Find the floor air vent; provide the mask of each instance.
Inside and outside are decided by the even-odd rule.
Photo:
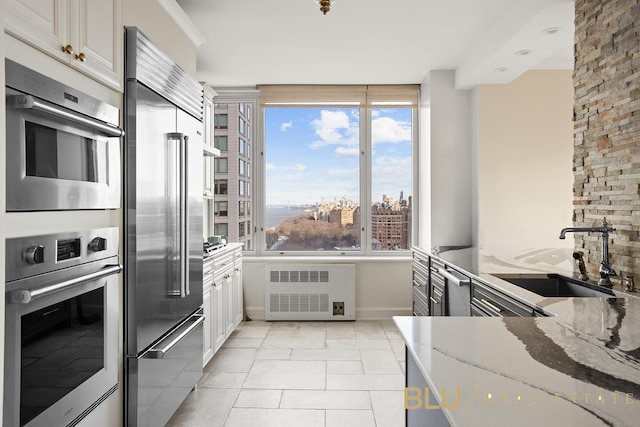
[[[336,264],[334,265],[271,265],[266,267],[265,306],[265,320],[355,320],[355,264]]]

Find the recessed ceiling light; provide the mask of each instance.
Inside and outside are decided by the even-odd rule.
[[[521,49],[523,50],[519,50],[513,53],[516,55],[519,56],[524,56],[528,55],[533,52],[529,49]]]
[[[499,72],[499,73],[507,71],[508,69],[508,68],[503,66],[501,67],[495,68],[494,70],[495,72]]]
[[[562,28],[558,27],[550,27],[543,29],[542,32],[548,35],[551,35],[556,33]]]

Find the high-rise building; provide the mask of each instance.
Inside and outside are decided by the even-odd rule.
[[[377,250],[387,250],[410,249],[412,243],[411,238],[411,196],[407,199],[403,199],[403,193],[401,193],[399,202],[385,196],[384,194],[382,203],[377,202],[372,204],[372,249]]]
[[[253,130],[252,117],[254,104],[245,102],[236,103],[215,103],[214,108],[214,146],[221,151],[221,156],[214,161],[214,234],[226,236],[228,242],[235,242],[244,243],[244,250],[251,250],[253,246],[253,228],[251,199],[252,179],[251,175],[252,169],[251,149],[253,145]]]

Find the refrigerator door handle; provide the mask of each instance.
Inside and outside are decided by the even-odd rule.
[[[191,317],[185,324],[189,322],[194,322],[183,330],[178,329],[174,334],[171,334],[149,350],[142,356],[143,358],[158,359],[162,359],[168,353],[184,338],[204,322],[205,318],[201,312],[198,312]]]
[[[188,219],[189,215],[188,208],[188,184],[187,180],[189,167],[188,160],[188,136],[184,135],[180,150],[181,156],[181,168],[180,215],[180,226],[181,236],[180,240],[181,248],[181,299],[190,294],[189,281],[189,223]]]
[[[168,199],[169,204],[168,209],[175,217],[175,222],[172,223],[171,231],[173,242],[172,248],[175,252],[171,258],[170,262],[169,283],[168,296],[178,298],[185,298],[185,287],[184,280],[185,276],[184,247],[184,237],[185,233],[184,222],[185,213],[184,210],[184,194],[186,186],[184,176],[185,172],[184,161],[184,146],[183,142],[184,134],[180,133],[169,133],[167,136],[170,143],[169,151],[172,155],[168,157],[169,180],[171,189]]]

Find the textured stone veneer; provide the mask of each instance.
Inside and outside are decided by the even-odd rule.
[[[610,235],[610,260],[617,272],[636,276],[636,284],[640,278],[640,0],[575,0],[575,65],[573,78],[575,90],[574,119],[574,227],[601,226],[604,217],[617,230]],[[586,252],[589,277],[596,278],[601,255],[601,241],[598,233],[576,233],[576,249]]]

